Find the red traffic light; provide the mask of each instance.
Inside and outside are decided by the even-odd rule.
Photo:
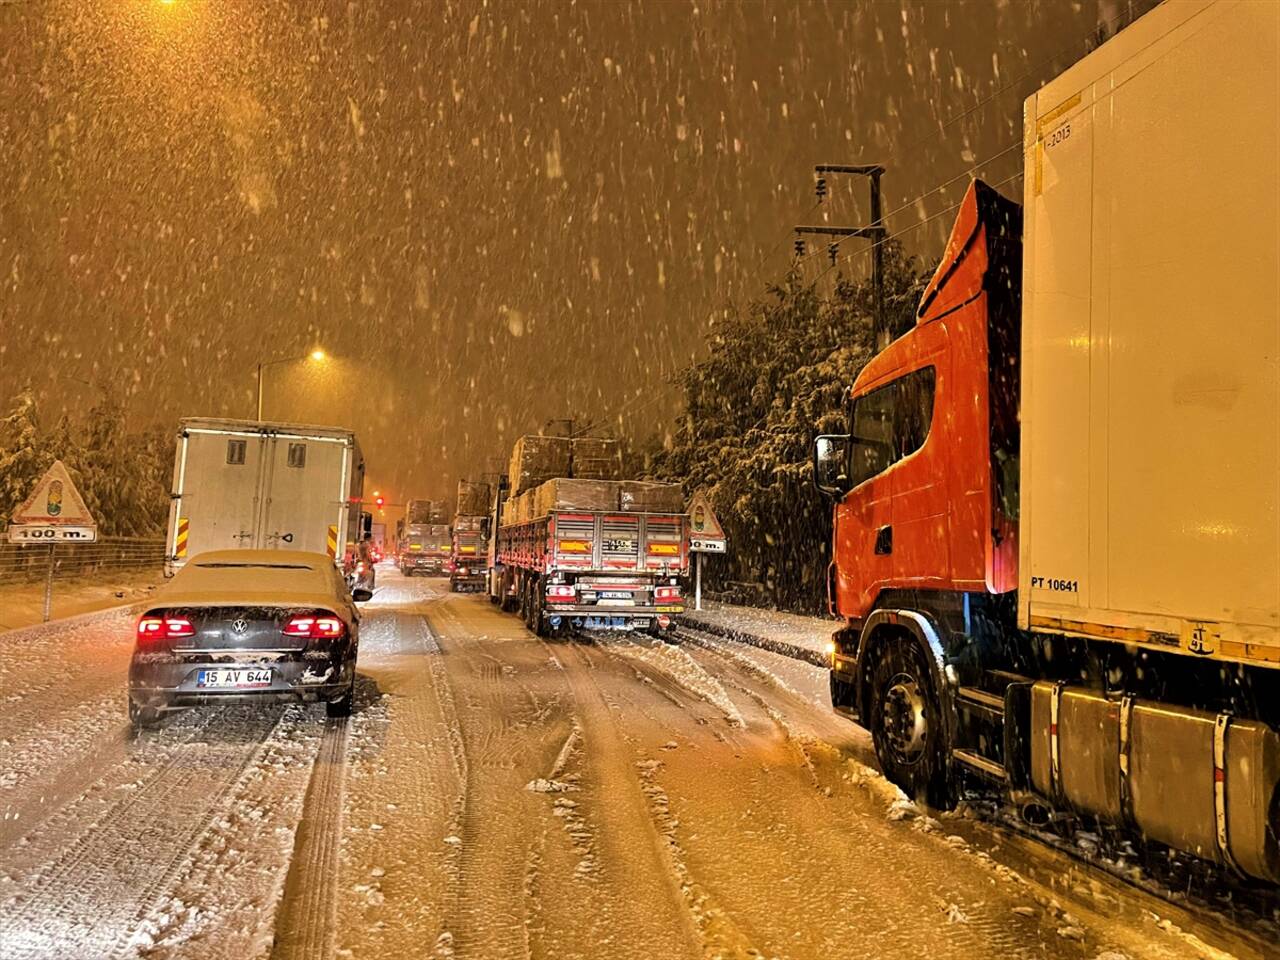
[[[375,504],[380,508],[384,506],[385,500],[382,496],[376,496],[375,499]]]

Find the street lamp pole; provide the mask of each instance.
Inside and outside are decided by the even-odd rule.
[[[269,361],[259,361],[256,366],[257,384],[257,422],[262,422],[263,418],[264,392],[264,368],[268,366],[305,360],[322,361],[327,358],[323,350],[317,349],[304,356],[292,357]]]

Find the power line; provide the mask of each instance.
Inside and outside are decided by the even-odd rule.
[[[886,221],[891,217],[914,206],[924,199],[944,190],[958,181],[971,177],[979,170],[1021,147],[1021,139],[1007,146],[998,152],[976,163],[963,172],[936,186],[883,215],[881,220]],[[816,256],[820,255],[821,251],[816,251],[796,259],[795,265],[800,266]],[[855,234],[849,234],[834,238],[832,242],[837,243],[855,236]],[[881,241],[877,241],[870,246],[875,246]]]
[[[867,253],[875,246],[889,241],[920,228],[937,219],[958,210],[964,201],[962,200],[916,223],[894,233],[886,235],[884,239],[868,245],[840,258],[833,264],[827,267],[815,280],[819,280],[841,263],[851,261],[854,257]],[[1023,177],[1025,173],[1021,170],[997,183],[990,185],[994,190]]]

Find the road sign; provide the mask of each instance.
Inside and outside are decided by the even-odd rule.
[[[703,491],[697,491],[689,504],[688,512],[690,517],[690,552],[726,553],[727,539],[723,528],[711,507],[708,499]]]
[[[694,554],[695,570],[695,610],[702,610],[702,554],[707,553],[716,553],[723,554],[727,552],[727,538],[723,528],[711,507],[709,500],[704,491],[698,490],[694,495],[688,506],[688,512],[690,519],[690,531],[689,550]]]
[[[10,542],[23,543],[92,542],[97,539],[97,526],[63,463],[59,460],[54,463],[35,486],[31,495],[11,516],[7,533]]]

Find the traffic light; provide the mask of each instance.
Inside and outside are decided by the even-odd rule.
[[[375,497],[375,503],[377,507],[382,508],[385,503],[385,498],[379,495]]]

